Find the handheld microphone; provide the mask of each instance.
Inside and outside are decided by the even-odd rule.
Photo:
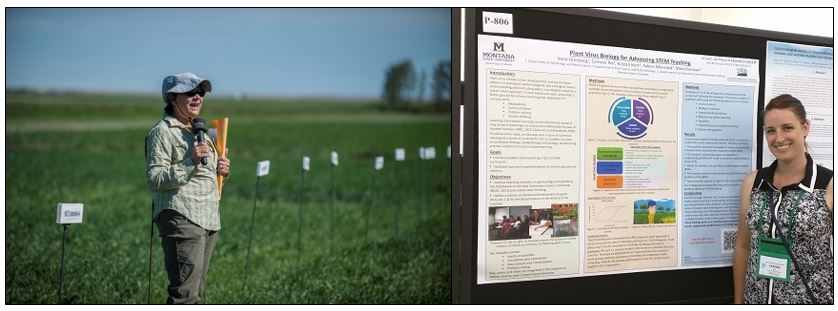
[[[199,118],[192,118],[192,125],[193,131],[197,136],[197,143],[203,143],[205,142],[204,138],[204,134],[207,133],[206,120]],[[201,157],[201,164],[205,166],[207,165],[207,157]]]

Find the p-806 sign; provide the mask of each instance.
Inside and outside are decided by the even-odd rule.
[[[513,34],[513,18],[512,14],[506,13],[483,12],[483,31],[489,33],[496,33]]]

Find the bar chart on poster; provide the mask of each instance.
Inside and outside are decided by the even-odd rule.
[[[478,164],[477,284],[498,283],[687,268],[730,266],[732,246],[725,238],[736,229],[739,187],[743,177],[755,167],[756,106],[760,81],[758,59],[679,53],[482,34],[477,36],[477,144]]]

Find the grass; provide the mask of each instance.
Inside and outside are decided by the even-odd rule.
[[[659,212],[659,211],[655,213],[653,223],[674,223],[677,215],[673,212]],[[649,215],[648,211],[644,211],[640,212],[634,212],[634,224],[648,224],[648,219]]]
[[[221,206],[222,226],[208,275],[206,304],[289,303],[450,303],[450,174],[443,150],[449,143],[450,123],[448,115],[379,113],[374,103],[346,103],[315,101],[234,101],[208,97],[202,118],[230,117],[231,178],[225,186]],[[65,273],[65,302],[76,304],[146,304],[150,211],[150,196],[145,181],[143,138],[162,113],[162,103],[157,97],[81,94],[43,95],[7,92],[5,250],[6,304],[56,304],[63,227],[54,223],[56,203],[84,202],[84,223],[69,227]],[[256,161],[271,160],[271,173],[260,180],[247,291],[242,288],[254,194]],[[152,276],[154,303],[164,303],[166,280],[159,240],[155,236]],[[330,207],[330,176],[329,153],[332,149],[340,153],[340,165],[335,170],[335,212]],[[311,171],[306,174],[302,205],[300,199],[301,155],[312,157]],[[437,160],[417,161],[418,146],[436,146]],[[376,191],[371,191],[374,156],[385,155],[385,169],[376,175]],[[407,161],[398,164],[398,179],[392,153],[396,147],[407,148]],[[297,261],[297,226],[302,225],[302,257]]]

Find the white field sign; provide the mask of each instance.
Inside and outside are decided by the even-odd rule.
[[[57,209],[56,222],[58,224],[67,224],[82,223],[83,213],[83,203],[58,203]]]
[[[435,159],[436,156],[435,147],[429,147],[425,148],[425,158],[423,159],[430,160]]]
[[[383,169],[384,162],[384,158],[383,156],[379,156],[375,158],[375,170],[379,170]]]
[[[270,161],[269,160],[265,160],[257,163],[257,177],[265,176],[269,174],[270,165]]]

